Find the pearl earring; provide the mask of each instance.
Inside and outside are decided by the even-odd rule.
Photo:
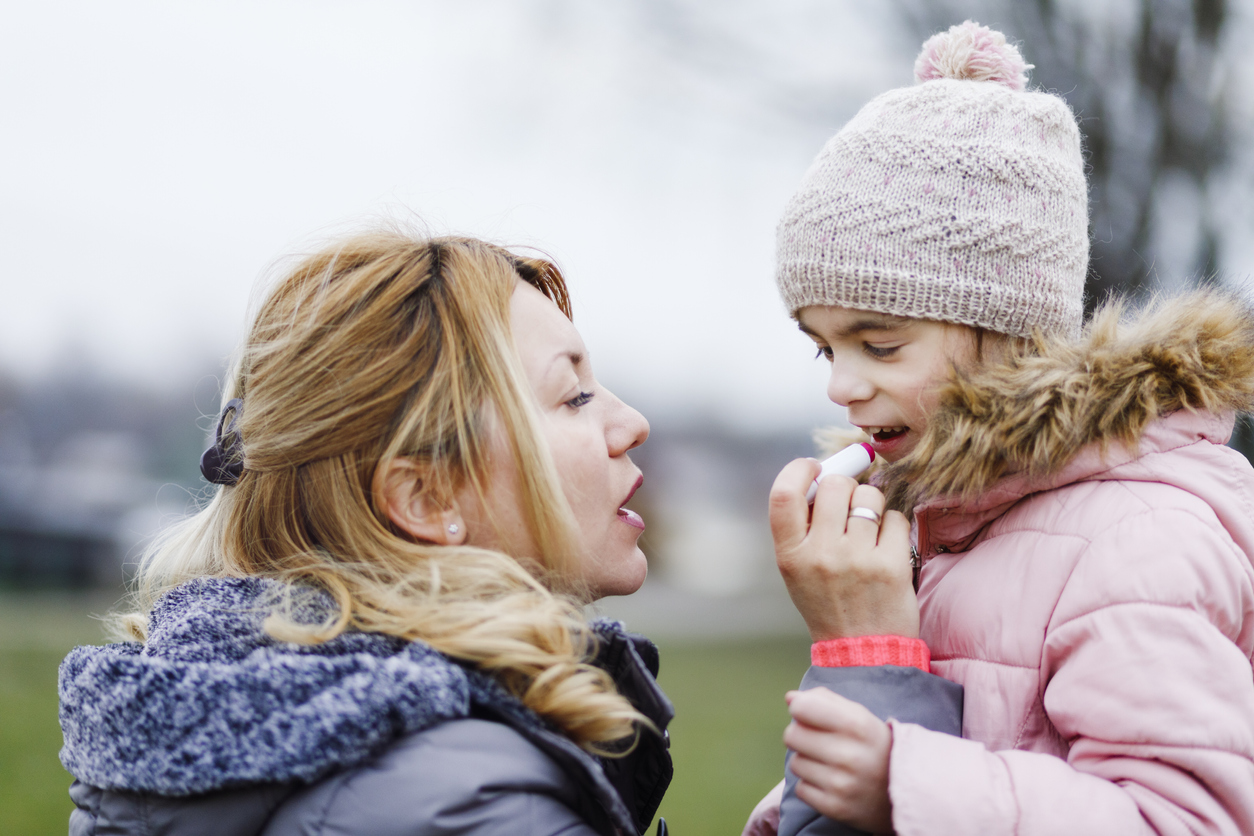
[[[450,536],[456,536],[460,531],[460,527],[456,523],[452,523],[448,525],[447,530]]]

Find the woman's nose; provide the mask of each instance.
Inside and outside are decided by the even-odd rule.
[[[642,414],[606,390],[607,399],[611,401],[610,413],[606,428],[607,444],[611,456],[618,456],[644,443],[650,432],[649,423]]]
[[[854,370],[838,362],[834,362],[832,366],[827,387],[827,394],[830,400],[843,407],[847,407],[852,403],[868,400],[874,395],[874,387],[872,383]]]

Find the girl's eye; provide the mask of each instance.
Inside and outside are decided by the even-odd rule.
[[[830,361],[833,360],[833,350],[828,346],[820,346],[816,352],[815,359],[822,357]]]
[[[892,356],[901,346],[878,346],[868,343],[864,343],[864,351],[871,356],[882,359]]]
[[[593,392],[581,392],[573,398],[565,402],[565,405],[575,409],[582,407],[589,403],[595,397]]]

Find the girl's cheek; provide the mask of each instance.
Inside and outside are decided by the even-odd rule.
[[[920,431],[924,429],[930,416],[938,406],[939,402],[940,388],[945,381],[930,378],[918,387],[912,400],[913,404],[917,405],[910,424],[911,428]]]

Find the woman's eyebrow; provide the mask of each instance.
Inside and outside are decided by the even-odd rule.
[[[550,377],[563,369],[568,368],[561,362],[564,360],[569,360],[571,366],[577,373],[587,356],[582,351],[566,350],[556,352],[550,361],[547,368],[544,373],[545,378]]]

